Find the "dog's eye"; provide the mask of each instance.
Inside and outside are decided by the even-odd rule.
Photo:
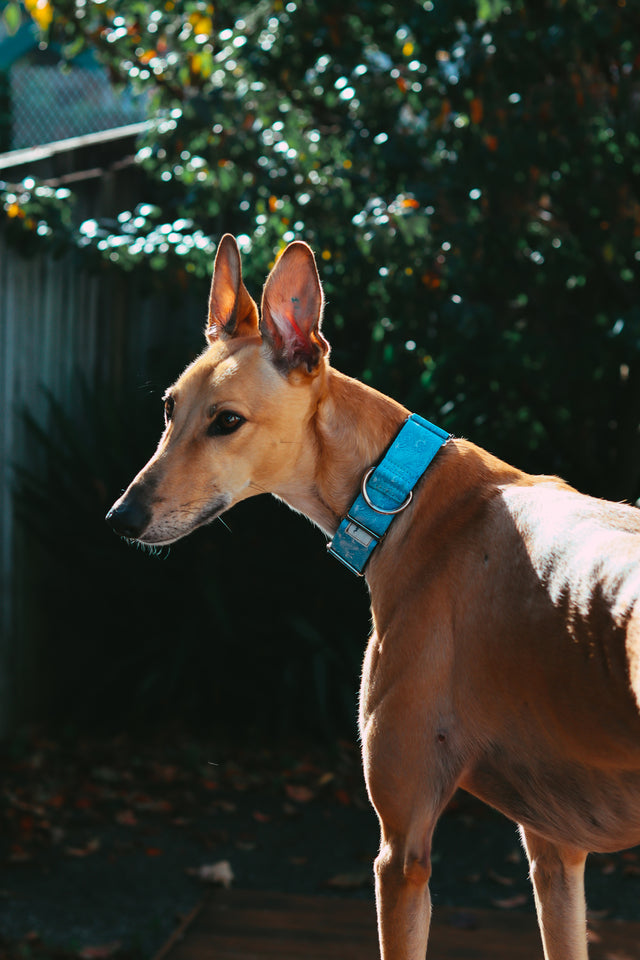
[[[222,411],[213,421],[208,428],[207,432],[209,436],[218,436],[231,434],[235,431],[245,422],[245,418],[238,414],[232,411]]]
[[[164,408],[165,420],[167,423],[172,420],[175,404],[174,398],[171,396],[166,396],[164,403]]]

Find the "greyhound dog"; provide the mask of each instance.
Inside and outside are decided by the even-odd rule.
[[[636,508],[585,497],[556,477],[527,475],[463,439],[453,438],[388,397],[332,368],[321,329],[323,294],[312,250],[299,240],[287,246],[265,282],[260,312],[244,286],[237,242],[226,234],[218,246],[210,294],[205,350],[164,394],[165,429],[155,453],[110,511],[106,519],[119,535],[148,544],[170,544],[254,494],[268,491],[308,517],[332,538],[331,551],[358,573],[364,570],[371,597],[373,627],[363,665],[359,718],[366,786],[380,823],[381,839],[375,872],[379,941],[382,960],[424,960],[430,921],[430,854],[435,824],[457,788],[463,788],[518,823],[529,862],[546,960],[587,960],[584,866],[588,851],[616,851],[640,843],[640,516]]]

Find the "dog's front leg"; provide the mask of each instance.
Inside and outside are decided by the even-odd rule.
[[[381,820],[381,842],[380,851],[375,863],[376,901],[381,960],[424,960],[427,948],[431,914],[431,903],[429,890],[430,866],[430,843],[434,824],[425,822],[412,838],[409,831],[397,834]]]
[[[363,750],[365,774],[370,797],[379,818],[381,830],[380,850],[375,862],[376,900],[381,960],[424,960],[427,947],[431,910],[429,883],[431,871],[431,842],[437,820],[455,789],[455,780],[427,741],[431,739],[437,741],[437,734],[432,738],[425,732],[424,717],[416,725],[416,718],[407,713],[408,702],[400,695],[401,703],[391,704],[392,697],[385,698],[383,709],[375,713],[363,729]],[[386,714],[389,706],[393,717],[393,723],[385,723],[381,713]]]
[[[531,877],[534,887],[538,919],[543,941],[545,960],[587,960],[586,910],[584,892],[584,873],[586,853],[581,850],[553,843],[530,830],[521,828],[530,865]]]

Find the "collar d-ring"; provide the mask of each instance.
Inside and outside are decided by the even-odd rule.
[[[409,490],[408,494],[402,504],[396,508],[392,509],[383,509],[375,505],[370,498],[366,486],[368,481],[375,469],[374,465],[364,475],[361,485],[362,496],[369,507],[380,514],[391,516],[399,513],[406,509],[411,502],[413,497],[413,489]]]

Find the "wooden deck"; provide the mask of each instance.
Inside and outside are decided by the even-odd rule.
[[[234,890],[216,892],[207,897],[174,934],[154,960],[311,960],[378,960],[374,905],[370,902],[326,897],[291,896],[283,894]],[[531,916],[507,911],[486,911],[440,908],[435,910],[428,957],[434,960],[542,960],[542,951],[535,919]],[[590,926],[590,960],[640,960],[640,923],[628,924],[595,920]]]

